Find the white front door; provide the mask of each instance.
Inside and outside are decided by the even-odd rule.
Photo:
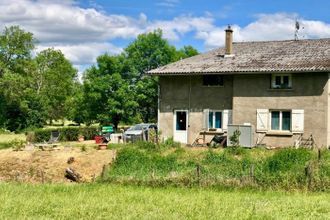
[[[174,141],[176,141],[182,143],[187,144],[188,140],[188,110],[175,110],[174,113],[174,133],[173,137]]]

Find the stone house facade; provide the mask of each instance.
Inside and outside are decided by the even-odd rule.
[[[330,87],[329,83],[330,69],[330,39],[253,42],[232,43],[232,31],[229,27],[226,31],[226,46],[212,51],[189,58],[152,70],[148,74],[159,76],[159,94],[158,125],[164,138],[172,137],[182,143],[191,144],[203,133],[204,137],[211,138],[216,134],[226,134],[229,124],[243,125],[252,125],[254,132],[254,143],[277,147],[299,145],[300,141],[312,136],[317,146],[330,146]]]

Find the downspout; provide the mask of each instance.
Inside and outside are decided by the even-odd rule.
[[[158,84],[158,101],[157,105],[158,103],[157,118],[157,127],[158,131],[156,132],[159,132],[160,126],[160,114],[161,100],[161,96],[160,83],[160,79],[159,77]]]
[[[191,104],[191,88],[192,90],[191,85],[191,75],[189,75],[189,87],[188,102],[188,120],[187,135],[187,143],[189,143],[190,131],[190,123],[191,119],[190,121]]]

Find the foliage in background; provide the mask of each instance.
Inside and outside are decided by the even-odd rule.
[[[66,118],[74,121],[79,124],[84,123],[88,125],[95,123],[100,123],[104,125],[113,124],[116,129],[119,123],[130,124],[143,121],[145,122],[156,121],[158,88],[158,78],[144,75],[150,70],[184,58],[198,54],[197,50],[190,46],[186,46],[178,50],[164,39],[160,30],[140,35],[118,55],[111,55],[107,54],[101,55],[97,58],[97,64],[87,69],[84,75],[82,85],[77,79],[77,72],[61,51],[50,48],[43,50],[32,57],[33,50],[37,42],[32,33],[26,31],[17,26],[6,27],[0,35],[0,90],[0,127],[12,131],[17,131],[29,128],[39,128],[44,126],[47,122],[52,123],[52,121]]]
[[[156,121],[157,109],[158,85],[158,78],[145,75],[150,70],[178,60],[198,54],[197,50],[190,46],[186,46],[179,50],[169,44],[162,36],[162,30],[155,30],[157,31],[139,35],[136,40],[127,46],[122,54],[116,55],[105,54],[98,57],[96,65],[86,70],[84,77],[83,87],[78,97],[79,101],[77,107],[80,110],[71,115],[71,119],[85,122],[89,124],[96,122],[103,124],[108,124],[112,123],[116,128],[120,122],[125,123],[131,123]]]
[[[77,141],[79,136],[80,135],[84,136],[85,140],[93,140],[95,136],[99,134],[99,128],[97,127],[63,127],[65,128],[51,129],[37,129],[31,132],[27,132],[28,141],[33,142],[42,142],[46,141],[46,142],[50,139],[52,130],[53,131],[58,131],[60,132],[59,141]]]
[[[16,25],[10,27],[6,27],[0,36],[0,127],[13,131],[21,130],[30,127],[41,127],[46,124],[46,120],[55,119],[61,119],[67,116],[65,110],[68,97],[72,96],[72,86],[76,81],[76,77],[77,71],[73,68],[71,63],[65,58],[62,52],[52,49],[47,49],[37,54],[35,58],[32,58],[32,52],[35,47],[36,40],[34,38],[32,33],[25,31]]]

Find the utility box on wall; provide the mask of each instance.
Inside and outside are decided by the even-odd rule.
[[[232,146],[232,144],[230,140],[230,138],[234,133],[237,130],[241,131],[240,132],[239,141],[239,145],[243,147],[248,147],[250,148],[255,146],[254,143],[254,138],[253,133],[254,135],[254,130],[252,125],[228,125],[227,138],[227,146]]]

